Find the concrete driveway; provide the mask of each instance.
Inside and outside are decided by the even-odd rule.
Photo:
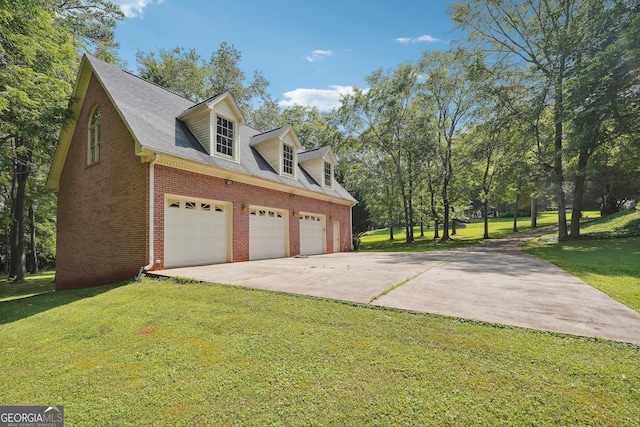
[[[513,237],[458,250],[420,253],[342,253],[296,258],[289,258],[172,269],[152,272],[160,276],[189,278],[205,282],[220,283],[390,307],[529,328],[640,344],[640,314],[547,262],[520,252],[519,245],[531,235],[523,233]]]

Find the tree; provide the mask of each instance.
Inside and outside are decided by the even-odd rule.
[[[37,193],[34,179],[43,176],[40,172],[49,165],[49,157],[53,150],[55,139],[66,119],[67,103],[77,64],[77,49],[105,45],[113,34],[106,31],[107,26],[122,14],[111,4],[97,0],[71,1],[60,4],[42,0],[23,0],[0,4],[0,127],[0,145],[10,161],[1,163],[2,171],[8,178],[3,180],[2,209],[10,209],[7,253],[4,260],[10,264],[8,273],[18,281],[23,281],[26,270],[26,247],[25,232],[30,228],[30,240],[31,266],[35,266],[36,240],[35,207],[38,199],[49,197]],[[31,213],[31,226],[26,227],[27,213]]]
[[[40,3],[48,5],[49,9],[55,17],[57,26],[65,29],[73,34],[78,51],[89,51],[102,60],[114,64],[125,66],[125,62],[119,57],[118,51],[119,45],[115,40],[114,30],[118,20],[124,19],[124,14],[118,5],[112,2],[104,0],[67,0],[55,2],[41,0]]]
[[[195,102],[199,102],[228,91],[232,94],[242,110],[246,115],[249,123],[255,125],[262,125],[274,120],[274,113],[277,109],[277,104],[267,92],[269,83],[258,70],[254,71],[252,80],[248,81],[244,72],[240,69],[241,53],[231,45],[223,41],[216,52],[212,53],[209,61],[204,61],[195,49],[186,50],[178,46],[172,50],[160,49],[157,58],[154,52],[146,53],[142,51],[137,51],[138,74],[143,78],[159,85]],[[254,120],[253,116],[254,110],[258,113]]]
[[[336,119],[332,114],[325,112],[321,112],[316,106],[307,106],[295,105],[283,109],[278,119],[277,126],[292,125],[301,144],[304,148],[309,150],[327,146],[331,146],[336,153],[342,150],[342,145],[343,136],[339,129]]]
[[[397,191],[402,205],[407,244],[413,242],[413,195],[418,152],[422,134],[417,128],[419,121],[417,117],[418,112],[412,105],[417,96],[419,85],[417,72],[412,65],[399,65],[395,70],[389,72],[379,69],[366,78],[370,87],[366,92],[356,88],[353,95],[349,95],[343,98],[339,113],[344,127],[357,136],[359,145],[352,147],[368,154],[364,157],[369,161],[376,159],[376,169],[386,177],[387,182],[385,199],[388,206],[390,227],[392,231],[393,223],[392,212],[394,199],[390,196]]]
[[[563,163],[565,112],[566,83],[568,74],[576,64],[571,54],[576,50],[580,25],[576,21],[576,10],[579,0],[463,0],[453,6],[452,17],[457,26],[470,32],[470,40],[497,54],[511,57],[515,66],[528,65],[532,73],[544,79],[546,83],[543,87],[551,90],[554,129],[553,142],[553,171],[557,196],[559,231],[559,240],[564,240],[568,238],[564,184],[565,178]]]
[[[450,240],[449,229],[449,219],[451,210],[450,189],[454,177],[453,172],[454,142],[465,127],[469,125],[473,118],[478,104],[479,86],[479,70],[484,68],[477,63],[477,58],[469,52],[462,49],[444,52],[438,51],[425,53],[418,65],[419,72],[425,79],[422,93],[427,99],[425,103],[432,103],[435,108],[435,115],[433,120],[441,165],[441,196],[444,212],[442,241]]]
[[[584,2],[579,9],[579,15],[582,28],[580,50],[574,53],[577,66],[572,70],[567,99],[568,109],[571,114],[571,131],[572,143],[569,148],[577,151],[577,161],[574,184],[574,194],[571,224],[571,238],[579,238],[583,198],[586,190],[588,167],[591,156],[605,144],[615,144],[616,139],[627,133],[637,125],[639,109],[637,83],[640,76],[640,66],[636,59],[640,54],[640,48],[635,40],[640,32],[640,2],[617,2],[609,5],[600,1],[590,0]]]
[[[176,93],[195,102],[198,102],[211,96],[212,91],[205,84],[205,65],[198,53],[193,49],[187,51],[182,48],[177,47],[172,50],[159,49],[158,54],[159,58],[156,57],[154,52],[147,54],[141,51],[137,51],[136,58],[140,77]]]

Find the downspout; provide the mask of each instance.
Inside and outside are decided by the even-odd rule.
[[[149,169],[149,210],[149,241],[148,245],[149,249],[149,262],[146,266],[141,267],[135,279],[136,281],[140,281],[144,273],[153,267],[154,263],[154,199],[155,195],[154,188],[155,188],[154,181],[154,167],[161,155],[155,152],[155,158],[150,162]]]
[[[353,250],[355,249],[353,244],[354,240],[353,229],[353,208],[356,204],[352,204],[350,207],[349,224],[349,237],[350,239],[349,246],[351,249],[351,251],[355,251]]]

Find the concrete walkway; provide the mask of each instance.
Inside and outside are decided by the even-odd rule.
[[[532,233],[523,233],[507,238],[457,250],[419,253],[343,253],[297,258],[289,258],[173,269],[152,272],[160,276],[189,278],[201,281],[219,283],[377,305],[522,327],[640,344],[640,314],[547,262],[523,253],[519,249],[524,240],[545,231],[536,230]]]

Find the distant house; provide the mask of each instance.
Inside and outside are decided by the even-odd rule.
[[[245,125],[243,115],[230,93],[224,93],[197,104],[86,54],[82,59],[71,106],[74,119],[62,132],[47,182],[47,187],[58,192],[56,289],[80,288],[116,282],[134,277],[143,268],[147,270],[337,252],[351,250],[351,208],[357,202],[334,178],[336,159],[330,147],[305,152],[290,125],[262,133]]]

